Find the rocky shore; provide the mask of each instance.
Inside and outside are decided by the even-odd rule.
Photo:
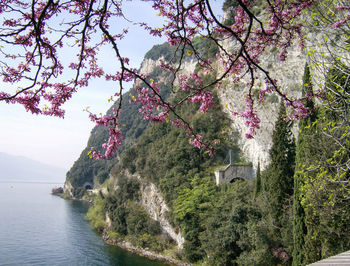
[[[114,245],[119,247],[130,252],[137,254],[141,256],[146,257],[152,260],[158,260],[163,261],[172,265],[185,266],[191,265],[189,264],[181,262],[170,257],[151,252],[151,251],[147,250],[137,247],[134,246],[129,242],[121,240],[111,239],[108,234],[108,230],[105,229],[102,234],[102,237],[105,242],[111,245]]]
[[[56,195],[60,195],[64,193],[64,191],[62,187],[56,187],[52,189],[51,194]]]

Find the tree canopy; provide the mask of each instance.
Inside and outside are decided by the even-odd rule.
[[[279,1],[259,0],[248,0],[226,1],[223,7],[228,17],[223,21],[214,12],[209,0],[178,1],[160,0],[152,1],[152,6],[164,20],[164,25],[160,28],[152,28],[146,21],[137,24],[154,36],[165,36],[170,45],[174,47],[174,54],[161,61],[161,69],[172,77],[172,92],[183,91],[183,97],[176,102],[170,102],[160,94],[159,82],[131,67],[127,55],[120,54],[119,41],[128,34],[126,29],[116,33],[111,24],[119,20],[126,20],[123,12],[122,1],[102,0],[77,0],[73,1],[37,0],[28,1],[14,0],[0,2],[0,57],[1,77],[4,84],[0,94],[0,101],[15,104],[21,104],[31,113],[64,117],[63,105],[81,88],[87,86],[92,79],[102,78],[116,82],[118,88],[114,96],[118,98],[111,112],[104,116],[90,115],[91,119],[99,125],[108,126],[109,138],[103,145],[105,153],[94,151],[92,155],[96,158],[109,158],[114,155],[122,140],[121,125],[119,119],[127,82],[136,82],[135,92],[131,93],[130,101],[141,104],[140,111],[145,119],[157,123],[165,121],[184,129],[190,139],[190,143],[196,147],[207,149],[211,154],[216,141],[203,139],[177,111],[184,102],[199,103],[201,112],[207,112],[213,104],[212,88],[229,77],[236,83],[244,76],[249,76],[250,80],[246,85],[246,110],[240,113],[232,110],[233,114],[245,117],[251,132],[246,136],[251,139],[259,127],[260,120],[255,107],[258,102],[263,102],[267,94],[276,93],[290,109],[290,118],[295,119],[306,117],[309,113],[309,108],[299,99],[292,98],[280,87],[279,83],[260,62],[260,57],[269,47],[276,47],[280,53],[280,60],[285,61],[288,55],[288,48],[297,44],[312,58],[314,67],[324,73],[330,61],[332,65],[347,64],[349,47],[349,7],[344,1],[332,0],[319,1],[309,0],[283,0]],[[119,70],[113,73],[98,63],[99,53],[103,47],[110,47]],[[198,45],[198,38],[206,39],[216,54],[215,62],[206,55]],[[182,66],[189,57],[199,65],[193,73],[181,73]],[[306,38],[309,31],[321,32],[319,43]],[[218,62],[220,70],[214,80],[206,81],[202,74],[216,72]],[[326,94],[316,92],[306,96],[313,100]],[[256,81],[258,75],[262,75],[265,81],[265,85],[259,86]],[[67,60],[66,53],[67,49],[76,55]],[[348,92],[345,96],[348,103]]]

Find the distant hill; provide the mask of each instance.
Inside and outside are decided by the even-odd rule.
[[[0,181],[15,182],[42,182],[63,183],[65,179],[66,169],[60,168],[42,163],[25,157],[12,155],[0,152]]]

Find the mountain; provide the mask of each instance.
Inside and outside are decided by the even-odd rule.
[[[0,152],[0,181],[5,182],[45,182],[62,183],[64,182],[66,170],[65,169],[49,165],[21,156],[16,156]]]
[[[177,110],[204,139],[220,140],[214,157],[208,157],[206,153],[189,145],[184,131],[167,123],[151,124],[143,120],[136,105],[129,103],[127,93],[122,96],[124,100],[120,120],[123,125],[124,142],[114,159],[97,161],[90,159],[87,154],[93,147],[98,149],[108,136],[107,129],[96,126],[92,131],[86,148],[67,174],[64,190],[67,196],[92,201],[87,217],[95,228],[102,233],[105,241],[144,254],[142,250],[159,254],[167,254],[178,261],[200,265],[304,265],[341,252],[350,248],[349,191],[349,105],[344,103],[344,88],[349,92],[349,66],[333,67],[326,74],[330,88],[329,97],[335,101],[328,106],[315,109],[316,120],[302,120],[300,129],[297,122],[286,121],[284,113],[279,114],[280,97],[273,93],[266,95],[265,101],[253,107],[259,114],[261,124],[256,136],[252,140],[245,137],[249,130],[244,116],[232,116],[233,110],[242,113],[246,110],[247,89],[251,76],[245,75],[239,79],[226,78],[216,86],[209,88],[213,95],[213,106],[205,115],[199,111],[199,106],[184,101]],[[299,98],[306,87],[312,91],[312,84],[318,85],[326,83],[307,71],[307,55],[293,44],[288,50],[289,55],[285,62],[280,62],[278,49],[271,47],[260,58],[261,64],[278,81],[282,92],[286,92],[293,99]],[[172,105],[184,96],[183,91],[178,89],[180,81],[171,79],[165,70],[160,68],[161,62],[169,59],[172,53],[177,60],[177,53],[166,43],[154,47],[146,54],[139,72],[160,83],[161,92]],[[236,179],[231,183],[216,185],[214,180],[216,173],[225,172],[226,162],[225,157],[230,149],[233,164],[252,166],[261,181]],[[224,70],[219,67],[212,74],[204,73],[189,54],[183,59],[179,75],[195,73],[209,84],[221,77]],[[194,43],[211,59],[215,60],[215,47],[199,37]],[[265,77],[257,73],[253,95],[258,96],[264,87]],[[228,51],[235,48],[230,38],[219,44]],[[298,161],[294,161],[294,137],[299,140],[296,148]],[[314,33],[310,33],[311,39],[316,40]],[[345,110],[341,115],[334,110]],[[291,175],[295,168],[296,176]]]
[[[215,90],[213,90],[213,105],[210,111],[204,114],[199,110],[199,104],[184,103],[178,110],[179,114],[191,121],[191,126],[206,139],[222,139],[216,148],[216,155],[211,157],[204,151],[189,145],[184,131],[167,123],[159,124],[151,124],[142,119],[138,106],[128,101],[128,92],[123,96],[124,100],[120,119],[123,126],[124,143],[114,159],[97,161],[89,158],[88,151],[93,147],[98,149],[108,136],[107,130],[102,127],[95,127],[92,131],[87,146],[67,174],[65,185],[65,193],[73,198],[94,199],[94,203],[87,216],[97,230],[106,232],[104,236],[111,243],[124,239],[136,247],[146,248],[158,253],[167,250],[176,249],[181,259],[192,262],[199,260],[204,256],[203,247],[199,244],[201,227],[198,223],[197,214],[189,213],[189,219],[184,219],[183,209],[187,212],[192,196],[192,188],[201,193],[208,194],[204,198],[194,199],[195,209],[204,201],[208,206],[208,218],[211,214],[214,199],[222,198],[213,180],[215,168],[223,166],[227,152],[233,150],[232,158],[233,162],[242,162],[241,154],[231,130],[227,130],[230,122],[222,109]],[[147,53],[139,71],[160,82],[160,93],[171,102],[176,102],[182,95],[170,92],[171,76],[160,69],[159,61],[171,52],[171,46],[167,43],[154,47]],[[248,197],[250,188],[245,184],[241,187],[238,182],[227,201],[230,205],[238,190],[244,192],[242,197]],[[196,66],[189,58],[181,71],[185,73],[193,72]],[[185,202],[179,201],[180,197],[185,198]],[[94,194],[98,189],[100,193]],[[91,191],[92,186],[95,190]]]
[[[122,102],[122,112],[120,115],[119,120],[123,127],[121,128],[123,137],[123,142],[117,152],[117,156],[108,160],[96,160],[88,157],[88,153],[92,147],[99,150],[108,137],[108,128],[101,126],[97,126],[93,128],[86,147],[81,153],[79,157],[68,172],[66,182],[66,188],[71,196],[80,198],[84,193],[84,184],[102,184],[108,178],[113,167],[118,163],[120,155],[128,148],[135,144],[140,136],[143,134],[148,125],[148,121],[143,119],[143,115],[139,112],[140,104],[129,103],[129,92],[123,93],[123,99],[127,99]],[[163,74],[158,63],[161,56],[170,56],[172,52],[171,47],[167,43],[154,46],[146,55],[140,71],[151,78],[164,80],[160,85],[160,93],[164,98],[168,98],[170,90],[165,84],[171,82],[171,79]],[[113,105],[107,112],[107,114],[112,112]]]

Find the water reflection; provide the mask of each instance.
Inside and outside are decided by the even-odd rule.
[[[0,210],[1,214],[0,225],[0,265],[124,265],[129,266],[166,265],[157,261],[152,261],[104,243],[102,239],[84,219],[88,206],[85,202],[65,200],[50,194],[53,184],[17,183],[13,184],[7,183],[0,183]]]

